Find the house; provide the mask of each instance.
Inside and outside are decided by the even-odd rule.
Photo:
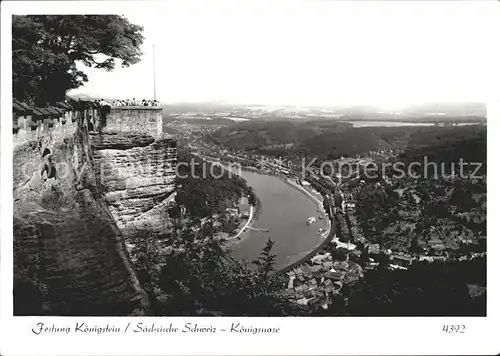
[[[404,267],[399,265],[394,264],[390,264],[389,267],[392,269],[397,269],[406,270],[407,268],[408,267]]]
[[[319,255],[319,254],[315,256],[311,259],[311,263],[320,263],[328,257],[328,255],[324,254],[326,255]]]
[[[350,267],[349,266],[348,262],[344,261],[337,261],[333,263],[333,268],[335,268],[337,270],[346,270]]]
[[[321,270],[321,266],[317,265],[315,265],[311,267],[310,270],[312,273],[316,272],[320,272]]]
[[[333,266],[333,262],[329,261],[325,262],[324,263],[323,261],[322,266],[327,269],[331,269]]]
[[[312,272],[312,277],[317,278],[323,278],[323,275],[324,271],[318,271],[313,273]]]
[[[315,295],[315,291],[313,290],[308,290],[304,291],[304,296],[308,298],[313,298]]]
[[[297,304],[302,305],[307,305],[309,300],[310,299],[305,298],[307,297],[302,297],[302,298],[297,300]]]
[[[307,276],[310,276],[312,271],[311,270],[310,266],[306,264],[305,264],[300,267],[300,268],[303,274]]]
[[[240,199],[239,208],[239,209],[242,215],[245,216],[249,216],[250,212],[250,206],[248,197],[243,197]]]
[[[317,282],[316,279],[313,278],[309,280],[308,283],[309,286],[317,286]]]
[[[438,261],[442,262],[446,261],[446,257],[442,256],[421,256],[419,259],[419,261],[436,262]]]
[[[403,254],[396,254],[392,256],[392,262],[397,265],[408,268],[411,264],[412,263],[412,259],[409,255]]]
[[[346,201],[346,202],[345,206],[347,210],[354,210],[356,207],[356,201],[354,200],[350,200]]]
[[[427,241],[427,244],[432,248],[434,246],[444,245],[444,242],[440,239],[436,237],[434,237]]]
[[[447,248],[443,245],[433,245],[435,246],[431,246],[432,252],[436,255],[442,255],[446,249]]]
[[[226,211],[232,216],[236,216],[238,213],[238,209],[234,208],[227,208]]]
[[[337,290],[337,289],[334,285],[330,285],[328,286],[327,286],[323,289],[325,292],[326,293],[331,293]]]
[[[314,297],[308,301],[309,306],[310,305],[314,305],[321,301],[321,299],[317,297]]]
[[[441,254],[446,248],[443,241],[437,238],[433,238],[427,242],[428,245],[433,252],[437,254]]]
[[[379,265],[379,263],[377,262],[372,261],[367,264],[369,265],[364,268],[368,269],[373,269]]]
[[[345,272],[333,272],[329,271],[324,273],[324,276],[327,278],[333,279],[338,281],[339,280],[343,279],[345,275]]]
[[[300,276],[304,274],[303,273],[302,269],[298,268],[296,268],[292,271],[294,272],[296,276]]]

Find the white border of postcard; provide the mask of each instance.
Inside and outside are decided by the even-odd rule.
[[[12,232],[12,180],[11,95],[11,14],[35,14],[120,13],[121,9],[148,6],[159,1],[30,1],[2,2],[1,21],[2,74],[1,91],[1,218],[1,264],[0,355],[173,355],[177,354],[208,355],[266,355],[369,354],[499,354],[500,341],[498,337],[500,305],[499,280],[497,275],[499,243],[497,236],[499,220],[494,218],[500,201],[499,187],[491,178],[488,188],[488,230],[487,317],[410,318],[406,317],[329,318],[325,317],[309,318],[198,318],[166,317],[162,318],[114,317],[13,317],[12,290],[13,279]],[[500,78],[496,68],[491,68],[491,78],[484,78],[484,85],[490,89],[491,96],[485,99],[488,104],[488,140],[489,176],[495,178],[499,165],[495,162],[499,152],[498,128],[500,109],[498,103]],[[180,332],[147,333],[120,332],[116,333],[54,333],[37,336],[31,331],[40,322],[61,327],[67,326],[74,329],[76,324],[84,322],[88,327],[103,327],[132,328],[138,323],[167,327],[177,327]],[[477,16],[483,16],[485,22],[498,22],[499,2],[421,2],[418,6],[441,6],[448,12],[459,6]],[[279,333],[246,335],[229,332],[232,323],[261,328],[279,328]],[[484,33],[491,39],[489,48],[477,56],[495,56],[493,63],[499,64],[498,41],[500,30],[494,33]],[[216,327],[218,332],[192,333],[181,332],[187,323]],[[466,325],[466,333],[444,333],[443,325]],[[270,1],[276,6],[296,6],[298,1]],[[212,5],[219,6],[222,13],[228,2],[215,0]],[[349,6],[348,2],[334,1],[332,6]],[[250,6],[262,6],[264,2],[257,0]],[[198,6],[201,2],[189,1],[191,6]],[[390,6],[389,3],[380,2],[380,6]],[[446,17],[442,24],[446,27]]]

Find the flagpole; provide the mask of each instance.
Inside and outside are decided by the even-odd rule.
[[[154,93],[154,100],[156,100],[156,83],[155,66],[155,47],[153,43],[153,83],[154,89],[153,87]]]

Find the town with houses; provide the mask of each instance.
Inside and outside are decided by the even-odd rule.
[[[323,243],[311,254],[278,273],[285,273],[288,278],[285,288],[285,295],[298,304],[310,307],[327,309],[332,297],[341,294],[343,284],[351,285],[363,277],[363,271],[376,269],[380,263],[385,263],[390,270],[407,270],[415,261],[440,262],[451,260],[465,260],[486,256],[486,237],[485,230],[479,235],[453,222],[443,219],[435,226],[430,226],[426,239],[417,238],[416,227],[422,216],[422,208],[419,204],[419,182],[406,178],[398,179],[384,177],[383,183],[386,189],[392,189],[401,197],[408,197],[405,202],[399,206],[399,219],[391,226],[387,228],[386,232],[397,234],[391,246],[370,242],[364,236],[357,213],[357,195],[368,183],[356,176],[338,176],[323,175],[317,166],[312,167],[304,178],[301,163],[289,159],[252,153],[239,149],[230,149],[211,144],[202,138],[214,129],[209,125],[198,124],[194,125],[184,122],[182,127],[193,139],[189,144],[190,149],[197,154],[204,154],[212,159],[233,164],[238,163],[246,169],[263,171],[267,174],[275,175],[309,193],[324,208],[324,212],[317,217],[331,219],[333,228],[324,237]],[[399,152],[393,149],[371,151],[362,156],[342,158],[330,162],[343,168],[350,166],[353,172],[373,162],[386,162],[396,158]],[[485,225],[485,194],[480,192],[473,197],[478,204],[475,212],[461,212],[450,209],[457,219]],[[456,183],[457,177],[451,176],[434,182],[434,186],[446,188]],[[473,179],[471,184],[485,184],[483,179]],[[380,181],[372,186],[382,189]]]

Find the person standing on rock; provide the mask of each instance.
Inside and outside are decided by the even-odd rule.
[[[102,98],[99,102],[99,109],[100,121],[98,124],[99,131],[104,127],[106,126],[106,122],[107,116],[110,112],[111,106],[108,102],[103,99]]]

